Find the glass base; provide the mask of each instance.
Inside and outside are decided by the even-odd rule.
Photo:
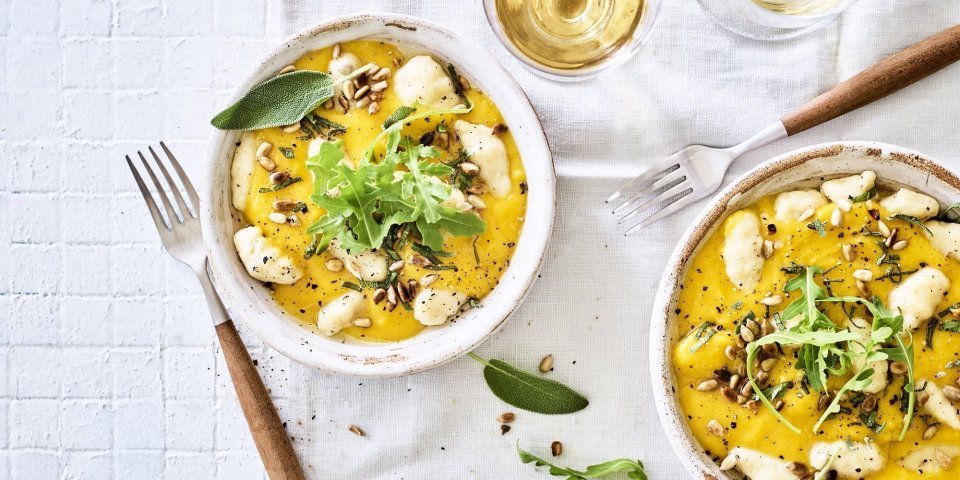
[[[738,35],[752,39],[768,41],[779,41],[792,39],[812,32],[830,23],[835,19],[834,15],[814,19],[810,24],[794,27],[778,27],[761,24],[747,17],[742,13],[738,11],[734,2],[730,0],[697,0],[706,14],[722,27]]]

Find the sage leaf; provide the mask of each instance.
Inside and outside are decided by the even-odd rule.
[[[500,360],[493,359],[485,360],[469,352],[470,357],[485,365],[483,372],[484,378],[489,388],[498,398],[515,407],[525,410],[543,414],[567,414],[579,411],[587,407],[589,403],[585,397],[563,384],[531,373],[520,370]]]
[[[406,118],[417,110],[413,107],[407,106],[399,106],[383,123],[383,129],[387,129],[394,124]]]
[[[326,73],[306,70],[299,70],[274,77],[255,86],[232,105],[215,116],[211,121],[212,126],[222,130],[252,130],[289,125],[299,122],[303,117],[317,108],[333,96],[334,88],[332,77]]]
[[[593,479],[616,473],[626,473],[627,478],[633,480],[648,480],[642,462],[621,458],[595,465],[588,466],[584,471],[580,471],[555,465],[544,459],[534,455],[522,449],[517,443],[517,453],[523,464],[533,463],[537,466],[548,466],[550,475],[557,476],[566,476],[568,480],[580,480]]]

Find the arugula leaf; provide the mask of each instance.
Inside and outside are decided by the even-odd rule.
[[[585,397],[563,384],[543,377],[520,370],[500,360],[493,359],[485,360],[471,352],[467,355],[484,365],[483,374],[487,385],[496,396],[505,402],[518,408],[542,414],[565,414],[577,412],[587,407],[589,403]]]
[[[549,467],[548,473],[553,476],[566,476],[568,480],[584,480],[598,478],[615,473],[625,473],[627,478],[633,480],[648,480],[642,462],[622,458],[587,467],[584,471],[580,471],[555,465],[522,449],[518,442],[517,453],[522,463],[526,464],[533,463],[537,466],[544,466]]]
[[[222,130],[252,130],[289,125],[296,123],[309,113],[331,98],[334,92],[333,78],[325,72],[299,70],[277,76],[258,84],[229,107],[218,114],[210,121],[213,126]]]
[[[901,220],[921,228],[928,234],[933,237],[933,234],[927,226],[918,217],[904,214],[896,214],[889,217],[888,216],[888,220]]]

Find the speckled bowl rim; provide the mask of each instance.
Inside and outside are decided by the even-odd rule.
[[[556,176],[551,153],[542,125],[528,98],[510,74],[480,46],[434,23],[413,16],[377,12],[339,16],[319,23],[287,38],[276,49],[264,56],[231,95],[231,102],[253,86],[269,77],[300,54],[351,39],[376,37],[400,43],[402,47],[425,51],[452,62],[499,106],[515,137],[527,175],[527,207],[526,218],[511,261],[500,282],[482,303],[482,307],[465,312],[454,325],[435,327],[405,341],[383,344],[364,344],[332,341],[291,322],[296,321],[281,311],[271,299],[265,300],[260,286],[247,275],[236,254],[231,237],[219,234],[232,209],[229,203],[229,169],[238,132],[217,131],[212,140],[206,175],[208,181],[201,194],[201,215],[211,277],[231,317],[241,321],[270,346],[298,363],[330,372],[363,377],[392,377],[415,373],[442,365],[475,348],[501,327],[521,303],[538,275],[552,232],[556,206]],[[426,32],[434,41],[402,40],[413,32]]]
[[[721,191],[699,214],[681,237],[668,262],[654,302],[651,318],[651,328],[649,342],[649,356],[652,387],[659,417],[671,444],[686,468],[696,478],[713,480],[730,478],[704,453],[702,448],[691,434],[676,398],[676,385],[672,369],[671,346],[671,328],[676,320],[674,312],[677,291],[691,260],[697,252],[700,245],[713,231],[714,226],[721,222],[731,210],[730,204],[735,203],[738,197],[758,186],[774,179],[778,175],[814,159],[836,156],[841,153],[862,155],[864,159],[880,159],[891,160],[934,176],[960,193],[960,178],[955,172],[927,156],[907,148],[877,142],[859,141],[825,143],[801,148],[777,156],[748,171]]]

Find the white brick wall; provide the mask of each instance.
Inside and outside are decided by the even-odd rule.
[[[279,39],[279,4],[265,0],[0,0],[0,157],[17,163],[0,176],[0,281],[0,479],[230,479],[263,478],[262,469],[236,401],[213,336],[206,307],[192,273],[165,256],[122,158],[162,138],[175,150],[196,182],[210,132],[208,120],[253,60]],[[263,354],[263,346],[252,341],[251,349],[266,374],[272,367],[282,370],[284,361]]]

